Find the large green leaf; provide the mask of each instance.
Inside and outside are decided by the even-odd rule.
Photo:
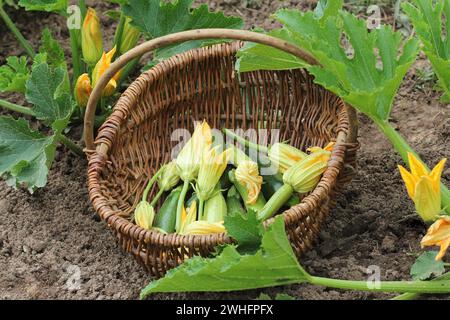
[[[48,125],[52,125],[54,130],[62,130],[68,124],[68,120],[73,110],[73,103],[70,92],[70,85],[68,79],[67,72],[63,67],[52,68],[46,63],[42,63],[33,67],[31,76],[27,83],[26,97],[28,102],[34,104],[33,111],[37,118],[43,121]]]
[[[238,57],[242,57],[236,61],[236,69],[242,72],[246,72],[256,70],[285,70],[301,68],[307,66],[304,62],[292,55],[283,51],[274,48],[269,46],[252,43],[246,43],[244,47],[238,52]],[[295,36],[285,29],[276,29],[267,33],[268,35],[289,41]]]
[[[412,3],[404,2],[403,8],[414,26],[417,34],[424,45],[423,49],[428,57],[439,80],[438,82],[444,91],[443,101],[450,102],[450,0],[438,0],[433,4],[434,1],[426,0],[412,0]],[[445,20],[445,25],[441,22]]]
[[[283,217],[278,217],[265,233],[262,240],[262,245],[259,251],[253,255],[240,255],[234,246],[226,246],[220,254],[214,258],[194,257],[175,269],[169,271],[165,277],[159,280],[151,282],[141,293],[141,299],[152,293],[163,292],[188,292],[211,291],[219,292],[269,287],[302,282],[307,280],[308,275],[299,264],[288,240],[285,231]]]
[[[19,57],[12,56],[7,58],[7,63],[0,67],[0,92],[16,92],[25,93],[25,85],[30,75],[29,70],[27,66],[27,58],[23,56]]]
[[[284,28],[271,30],[267,34],[294,44],[310,52],[313,51],[309,41],[305,41],[304,37],[310,38],[317,31],[315,26],[322,25],[327,22],[329,17],[335,17],[342,6],[342,1],[336,1],[320,0],[314,12],[309,12],[301,17],[301,19],[296,21],[299,11],[278,11],[274,16],[275,20],[279,18],[295,22],[299,25],[293,25],[289,28]],[[251,43],[247,43],[238,53],[239,58],[236,64],[236,69],[241,72],[245,72],[257,70],[284,70],[300,68],[308,66],[303,61],[292,55],[269,46]],[[332,40],[338,36],[339,32],[336,28],[330,27],[332,32],[327,39]],[[303,36],[297,37],[298,32],[303,32]],[[297,32],[291,32],[292,29],[300,30]]]
[[[53,128],[54,134],[50,137],[31,130],[25,120],[15,120],[9,117],[0,117],[0,176],[5,177],[7,182],[12,186],[26,185],[31,193],[37,188],[45,186],[49,169],[53,161],[57,143],[62,132],[67,127],[74,108],[74,104],[71,97],[66,67],[51,67],[45,60],[49,58],[46,54],[39,54],[41,62],[33,66],[32,73],[26,84],[26,99],[33,104],[33,112],[36,117]]]
[[[20,0],[19,2],[19,6],[23,7],[28,11],[37,11],[56,12],[61,13],[65,12],[65,11],[67,7],[67,0]]]
[[[433,275],[438,276],[442,275],[445,271],[445,267],[443,261],[436,261],[435,259],[438,253],[437,251],[427,251],[418,257],[418,258],[411,268],[411,275],[414,280],[424,280],[428,279]]]
[[[241,253],[254,253],[260,248],[261,244],[262,236],[264,228],[260,222],[257,218],[257,213],[250,209],[245,216],[239,213],[232,214],[225,217],[224,224],[229,235],[231,237],[237,241],[238,245],[237,250]]]
[[[8,184],[15,186],[23,184],[32,192],[37,188],[45,186],[47,179],[47,174],[53,160],[56,146],[55,140],[55,136],[49,137],[43,135],[30,129],[27,122],[24,119],[16,120],[10,117],[0,116],[0,176],[6,177]]]
[[[395,95],[408,69],[415,60],[418,50],[418,42],[414,39],[410,39],[403,45],[400,33],[394,32],[389,26],[384,26],[371,32],[367,30],[366,21],[358,18],[349,13],[341,11],[338,15],[327,14],[327,18],[319,19],[314,12],[303,13],[297,10],[279,10],[274,17],[283,24],[283,39],[304,49],[312,54],[320,62],[322,66],[305,66],[315,77],[315,81],[340,96],[347,102],[373,118],[384,120],[388,119]],[[255,47],[247,58],[245,50],[240,53],[239,67],[251,65],[251,61],[255,61]],[[343,35],[349,43],[351,52],[347,52],[342,42]],[[269,58],[274,55],[266,56],[263,50],[259,50],[260,60]],[[273,61],[274,69],[285,69],[290,65],[284,64],[276,68],[277,62]],[[376,50],[382,63],[378,62]],[[256,71],[260,67],[253,64]],[[271,62],[266,61],[264,67]],[[291,67],[295,67],[295,63],[291,63]],[[250,71],[249,67],[244,71]]]
[[[211,28],[223,28],[238,29],[243,27],[243,23],[242,19],[235,17],[227,17],[221,12],[209,12],[208,6],[204,4],[195,9],[191,8],[193,0],[178,0],[174,2],[161,2],[158,0],[149,0],[145,1],[137,0],[130,0],[123,7],[124,13],[128,16],[132,18],[132,23],[145,34],[147,38],[155,38],[177,32],[196,29]],[[190,49],[202,46],[211,43],[211,41],[199,40],[197,41],[190,41],[168,47],[157,51],[156,56],[157,59],[163,59]]]

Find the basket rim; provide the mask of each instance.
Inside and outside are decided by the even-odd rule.
[[[118,210],[114,210],[108,203],[108,201],[102,194],[99,181],[100,173],[108,161],[108,155],[122,122],[117,120],[127,121],[128,106],[133,105],[138,96],[134,93],[142,90],[141,83],[153,82],[160,76],[181,64],[186,64],[202,56],[205,58],[210,55],[224,55],[235,54],[242,45],[242,41],[234,41],[201,48],[195,48],[160,62],[155,66],[139,75],[121,95],[114,107],[113,112],[99,129],[95,142],[96,150],[87,150],[88,156],[88,183],[90,200],[99,216],[112,228],[116,229],[121,235],[125,232],[132,238],[167,248],[187,246],[197,243],[215,243],[213,244],[229,243],[233,241],[226,233],[202,235],[183,235],[174,233],[166,234],[153,230],[147,230],[118,215]],[[308,217],[308,208],[312,205],[318,206],[337,182],[343,156],[348,145],[353,143],[349,141],[348,128],[352,124],[348,112],[348,107],[341,98],[337,97],[338,110],[338,127],[344,127],[336,132],[336,143],[332,151],[328,166],[316,188],[310,193],[298,204],[265,221],[264,226],[266,227],[275,221],[275,217],[282,216],[286,227],[290,224]],[[158,161],[156,166],[161,165]]]

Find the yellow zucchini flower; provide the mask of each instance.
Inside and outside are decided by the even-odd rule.
[[[331,154],[332,153],[323,149],[319,150],[318,149],[296,164],[286,171],[283,177],[284,183],[291,186],[297,193],[306,193],[312,191],[320,181],[322,174],[326,171]]]
[[[229,149],[219,153],[220,146],[207,150],[203,150],[203,155],[200,163],[199,172],[195,189],[197,194],[198,198],[205,201],[213,197],[216,192],[215,190],[218,183],[227,166],[229,159],[231,155],[231,150]]]
[[[184,233],[186,235],[204,235],[221,233],[225,233],[226,231],[225,227],[223,222],[212,223],[205,221],[194,221],[185,228]]]
[[[94,9],[89,8],[85,17],[81,31],[81,40],[83,57],[86,63],[92,66],[96,64],[102,56],[103,50],[103,45],[101,28],[99,19]]]
[[[178,167],[176,165],[174,161],[172,161],[162,167],[161,172],[158,178],[158,185],[160,189],[165,191],[169,191],[172,189],[179,183],[180,179],[178,171]]]
[[[190,140],[186,144],[180,152],[176,160],[175,161],[178,167],[180,176],[183,181],[191,181],[197,178],[200,168],[200,164],[204,150],[208,150],[212,143],[212,134],[211,129],[207,122],[204,120],[202,124],[198,124]]]
[[[92,88],[89,76],[87,73],[83,73],[77,80],[76,85],[75,83],[74,93],[75,99],[79,107],[86,107],[87,104],[90,96],[92,92]]]
[[[441,211],[441,198],[440,185],[441,175],[447,159],[442,159],[429,174],[424,165],[412,154],[408,152],[408,158],[411,172],[399,165],[398,167],[405,184],[409,197],[414,201],[417,212],[425,222],[430,222],[436,220]]]
[[[324,151],[331,152],[332,152],[333,149],[336,143],[334,142],[329,142],[324,148],[316,147],[311,147],[306,150],[311,153]]]
[[[190,225],[193,222],[197,220],[197,205],[196,201],[193,201],[191,205],[186,212],[186,210],[183,206],[183,208],[181,216],[181,226],[179,230],[176,231],[180,234],[184,234],[185,230],[189,224]]]
[[[131,25],[131,19],[127,17],[125,22],[121,41],[119,51],[122,55],[128,51],[134,47],[135,47],[139,39],[140,35],[140,31],[135,27]]]
[[[307,154],[296,148],[290,145],[283,143],[276,143],[269,149],[268,156],[272,164],[277,167],[278,172],[284,174],[287,170],[298,162],[305,158]]]
[[[101,77],[110,66],[116,51],[116,46],[112,50],[107,53],[104,52],[100,59],[97,63],[93,71],[92,76],[92,84],[94,88]],[[121,72],[120,70],[109,82],[105,88],[103,92],[103,97],[108,97],[112,95],[115,91],[117,87],[117,82],[120,78]]]
[[[422,247],[429,246],[440,246],[440,250],[436,258],[437,261],[441,260],[445,255],[447,250],[450,245],[450,216],[442,216],[430,227],[427,233],[421,242]]]
[[[155,212],[153,207],[146,201],[141,201],[138,205],[135,210],[134,218],[137,225],[145,229],[150,230],[152,227],[155,215]]]
[[[237,168],[235,174],[236,180],[246,188],[248,194],[248,198],[246,202],[248,204],[255,204],[258,198],[261,188],[264,179],[260,176],[258,166],[254,161],[248,160],[240,163]]]

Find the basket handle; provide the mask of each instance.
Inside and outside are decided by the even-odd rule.
[[[113,76],[129,62],[142,55],[157,49],[178,43],[192,40],[207,39],[229,39],[253,42],[270,46],[281,50],[291,54],[312,65],[319,65],[318,61],[308,53],[302,49],[287,42],[287,41],[263,34],[245,30],[223,29],[196,29],[172,34],[150,40],[130,50],[115,60],[100,78],[92,92],[87,105],[84,121],[84,139],[87,150],[94,150],[94,120],[96,107],[100,99],[104,89]],[[356,118],[354,109],[349,106],[348,111],[350,114],[350,121],[353,122]],[[353,133],[349,133],[349,142],[356,142],[356,137]],[[355,123],[349,127],[354,128]]]

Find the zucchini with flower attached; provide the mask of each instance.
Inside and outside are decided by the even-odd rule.
[[[201,221],[204,215],[203,212],[205,202],[216,195],[216,194],[221,191],[216,189],[222,175],[227,167],[228,162],[230,155],[230,148],[220,153],[221,146],[217,146],[211,149],[204,149],[201,159],[197,181],[194,189],[199,201],[198,215]]]
[[[181,150],[175,162],[177,166],[180,178],[183,180],[183,186],[177,206],[177,213],[176,228],[178,231],[181,227],[181,219],[185,198],[192,182],[197,178],[199,173],[201,160],[204,150],[208,150],[212,144],[212,134],[210,126],[204,120],[202,124],[197,125],[191,138]]]
[[[138,226],[149,230],[152,226],[155,213],[154,212],[153,204],[149,203],[147,199],[152,187],[157,180],[163,171],[161,167],[149,181],[143,193],[141,201],[137,206],[131,218],[132,223],[134,220]]]
[[[237,180],[236,175],[236,170],[230,170],[229,175],[230,181],[232,181],[236,189],[240,195],[243,200],[245,206],[247,210],[251,210],[258,211],[262,209],[265,205],[266,201],[262,193],[260,191],[257,197],[251,197],[249,196],[249,192],[247,188],[244,184]]]
[[[243,151],[236,147],[230,147],[231,153],[231,161],[236,168],[236,169],[229,171],[229,179],[233,184],[235,188],[243,200],[247,210],[253,209],[255,212],[264,206],[266,202],[261,192],[261,188],[263,181],[259,173],[259,169],[257,163],[251,160]]]
[[[258,211],[258,219],[263,221],[268,219],[274,215],[292,196],[294,192],[301,193],[299,194],[310,192],[316,187],[320,180],[328,165],[328,162],[331,156],[331,152],[325,149],[317,148],[316,147],[309,150],[313,152],[312,153],[286,171],[283,176],[284,185],[271,197],[262,210]]]
[[[275,175],[263,175],[263,179],[262,192],[265,198],[269,199],[284,185],[283,180],[283,176],[279,174]],[[294,206],[300,203],[300,199],[298,195],[299,194],[293,194],[291,198],[284,204],[284,206],[289,208]]]
[[[253,143],[241,137],[228,129],[223,129],[226,136],[235,140],[245,146],[251,149],[267,154],[270,161],[272,165],[278,172],[282,174],[288,170],[292,166],[307,156],[307,154],[300,150],[286,143],[276,143],[268,147]],[[236,149],[240,151],[237,147]],[[241,155],[239,153],[239,158]]]

